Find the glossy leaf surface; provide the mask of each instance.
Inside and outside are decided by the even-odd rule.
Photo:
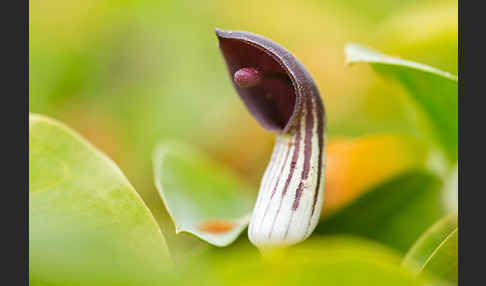
[[[320,238],[314,236],[302,243],[288,248],[279,249],[264,253],[262,256],[243,245],[224,252],[213,253],[205,259],[206,263],[200,264],[197,259],[193,265],[188,265],[191,275],[180,275],[188,279],[182,279],[183,285],[287,285],[423,285],[422,277],[414,277],[413,273],[400,267],[400,258],[394,251],[366,240],[343,236]]]
[[[458,154],[458,78],[454,75],[426,65],[386,55],[368,48],[355,44],[348,44],[345,50],[348,63],[353,63],[362,62],[369,63],[375,70],[384,75],[392,77],[399,81],[408,91],[409,93],[427,114],[430,121],[434,125],[437,142],[444,150],[451,162],[456,161]]]
[[[188,232],[216,246],[225,246],[231,243],[247,227],[253,201],[249,187],[226,168],[212,160],[208,156],[188,145],[180,142],[161,143],[155,150],[153,159],[155,184],[176,227],[176,232]]]
[[[424,233],[411,248],[404,259],[403,265],[410,267],[418,273],[427,273],[434,274],[440,278],[454,282],[457,282],[458,276],[458,227],[457,212],[445,217],[437,222]]]
[[[31,114],[29,120],[29,253],[30,280],[33,284],[66,285],[104,285],[108,281],[122,285],[133,285],[134,281],[141,282],[153,275],[159,275],[172,266],[162,233],[149,210],[116,164],[70,128],[57,121],[43,116]]]

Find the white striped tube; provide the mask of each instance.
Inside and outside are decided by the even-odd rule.
[[[317,113],[313,108],[306,108],[298,126],[291,134],[278,134],[274,148],[274,152],[262,180],[257,200],[249,226],[249,238],[251,242],[260,247],[268,247],[295,244],[305,239],[312,233],[318,222],[322,206],[324,185],[322,180],[324,176],[324,148],[318,143],[324,141],[323,134],[319,132]],[[315,105],[309,99],[310,105]]]

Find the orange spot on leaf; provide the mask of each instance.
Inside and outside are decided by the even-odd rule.
[[[199,227],[200,230],[205,232],[218,234],[230,231],[234,226],[234,224],[230,222],[222,220],[212,220],[202,223]]]

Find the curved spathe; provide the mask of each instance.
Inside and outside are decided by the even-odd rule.
[[[277,134],[273,154],[263,177],[249,227],[249,238],[255,245],[262,247],[293,244],[302,241],[310,235],[317,224],[322,206],[324,187],[324,145],[325,115],[323,104],[316,85],[310,74],[305,68],[292,54],[276,43],[261,36],[241,31],[228,31],[216,30],[221,50],[224,57],[235,88],[251,114],[264,128]]]

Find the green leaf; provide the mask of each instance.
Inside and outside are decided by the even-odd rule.
[[[452,163],[457,160],[458,150],[458,78],[454,75],[426,65],[385,55],[365,47],[355,44],[348,44],[345,49],[347,63],[365,62],[370,64],[377,71],[382,74],[393,77],[401,83],[407,89],[409,93],[419,104],[427,114],[435,129],[435,137],[440,145],[443,149]]]
[[[441,182],[439,178],[424,171],[411,170],[396,177],[366,192],[360,197],[345,207],[323,219],[317,227],[315,232],[326,234],[334,234],[341,233],[357,235],[369,238],[385,244],[405,253],[421,234],[438,219],[444,215],[443,199],[441,191]]]
[[[187,266],[191,275],[183,273],[180,277],[184,277],[179,285],[209,285],[213,286],[222,285],[422,285],[424,278],[415,276],[412,272],[400,267],[400,256],[390,249],[366,240],[347,236],[325,237],[317,237],[313,236],[303,243],[287,248],[273,250],[269,252],[264,252],[262,256],[252,251],[250,245],[234,248],[225,252],[211,253],[205,259],[203,264],[201,260],[195,260],[192,265]]]
[[[30,280],[32,284],[48,285],[106,285],[107,281],[120,285],[132,285],[140,283],[150,275],[158,275],[171,268],[171,264],[164,238],[159,227],[147,207],[115,163],[79,135],[60,122],[43,116],[31,114],[29,120],[29,254]]]
[[[457,246],[458,238],[458,230],[457,213],[453,213],[445,217],[437,222],[426,231],[416,242],[409,251],[403,261],[403,265],[415,270],[416,273],[428,272],[434,274],[439,277],[456,283],[458,279],[458,250]]]
[[[176,233],[183,232],[190,233],[211,244],[218,246],[226,246],[233,242],[247,226],[253,204],[250,188],[227,169],[212,160],[206,155],[190,146],[179,142],[167,142],[156,147],[153,159],[155,184],[176,227]]]

